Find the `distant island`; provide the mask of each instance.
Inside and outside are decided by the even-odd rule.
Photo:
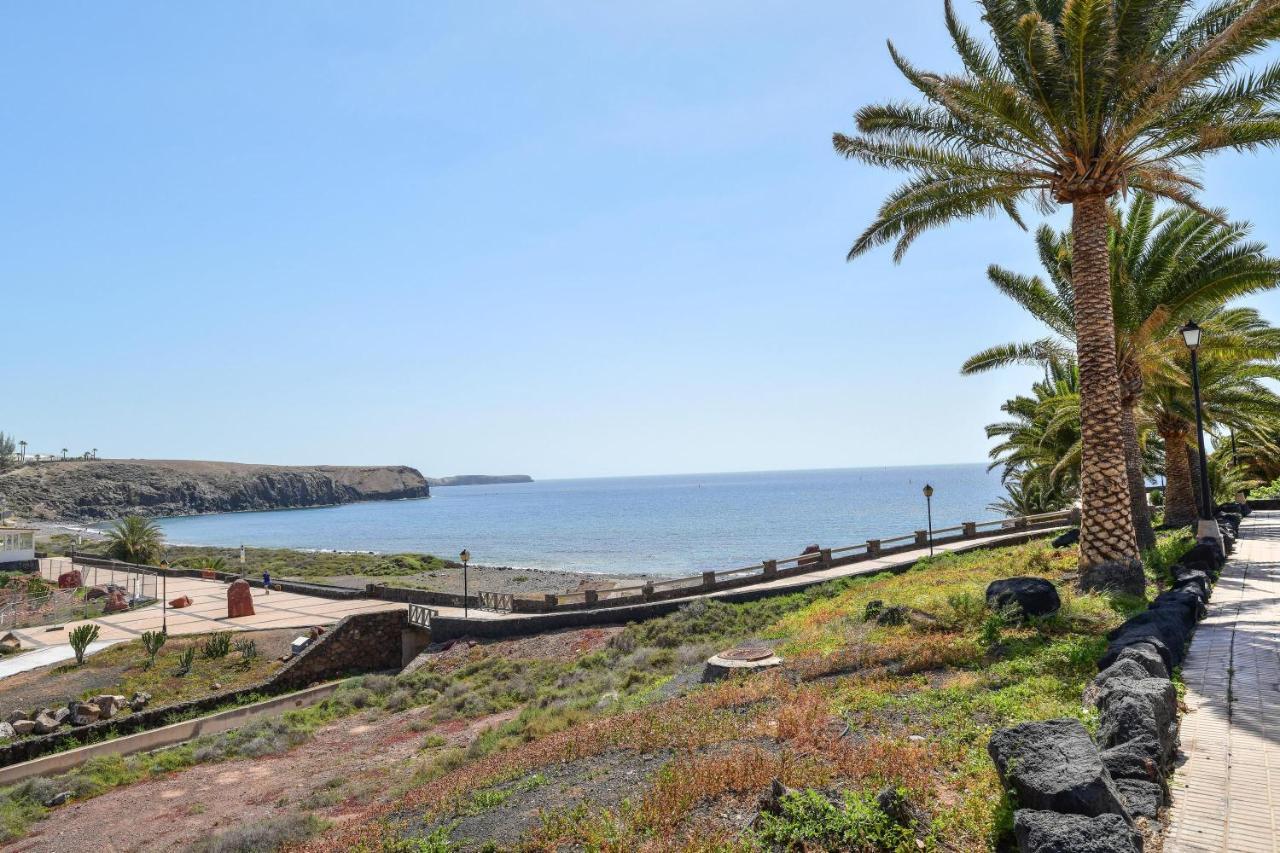
[[[533,477],[523,474],[501,475],[474,475],[459,475],[435,478],[429,477],[425,479],[429,486],[436,487],[526,483],[533,482]]]

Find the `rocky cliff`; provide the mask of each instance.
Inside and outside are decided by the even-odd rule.
[[[156,516],[323,506],[365,501],[429,497],[429,484],[417,470],[406,466],[279,466],[216,462],[152,460],[56,461],[30,465],[0,475],[0,495],[7,499],[9,509],[29,519],[110,519],[133,513]]]

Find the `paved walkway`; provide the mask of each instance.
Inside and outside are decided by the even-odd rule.
[[[1197,851],[1280,853],[1280,511],[1255,511],[1242,525],[1238,547],[1216,587],[1207,617],[1198,627],[1182,670],[1188,710],[1182,719],[1181,738],[1185,762],[1177,771],[1171,783],[1172,805],[1164,850],[1174,853]]]

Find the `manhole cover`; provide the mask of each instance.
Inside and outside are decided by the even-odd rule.
[[[759,661],[770,657],[774,654],[771,649],[759,647],[739,647],[721,653],[719,657],[723,659],[739,661]]]

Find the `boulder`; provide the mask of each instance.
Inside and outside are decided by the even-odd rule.
[[[927,825],[926,816],[913,804],[906,797],[899,788],[888,786],[879,791],[875,798],[878,808],[896,824],[903,827],[923,826]]]
[[[94,703],[88,702],[77,702],[72,704],[70,711],[70,723],[74,726],[83,726],[97,721],[101,716],[101,710],[99,706]]]
[[[1098,731],[1099,742],[1106,749],[1134,740],[1144,740],[1157,743],[1160,748],[1157,758],[1162,766],[1167,766],[1174,756],[1178,742],[1176,708],[1176,693],[1172,681],[1151,678],[1139,680],[1118,679],[1111,682],[1098,701],[1100,716]]]
[[[1217,569],[1223,565],[1224,561],[1222,554],[1211,540],[1199,542],[1188,550],[1179,560],[1185,565],[1195,561],[1204,562]]]
[[[54,795],[43,802],[43,806],[47,808],[51,808],[59,806],[69,801],[72,797],[72,791],[63,791]]]
[[[129,608],[128,600],[123,592],[117,591],[113,591],[108,594],[106,601],[103,607],[103,613],[106,614],[127,611]]]
[[[1143,679],[1149,677],[1147,670],[1135,660],[1117,660],[1117,661],[1099,673],[1085,689],[1084,694],[1084,703],[1088,706],[1096,705],[1109,682],[1118,678],[1127,678],[1133,680]]]
[[[6,722],[0,722],[0,739],[14,739],[16,736],[16,732],[13,726]]]
[[[70,708],[66,707],[60,707],[51,712],[46,709],[45,713],[50,715],[60,723],[65,722],[71,714]]]
[[[1196,592],[1203,602],[1208,600],[1210,591],[1210,579],[1206,572],[1181,566],[1174,566],[1173,571],[1174,582],[1173,589],[1190,589]]]
[[[11,632],[0,638],[0,648],[10,652],[19,650],[21,647],[21,640]]]
[[[795,792],[783,784],[776,776],[758,799],[758,814],[770,814],[777,815],[782,813],[782,799]]]
[[[1139,597],[1145,594],[1146,581],[1141,562],[1135,560],[1125,562],[1105,562],[1094,566],[1081,569],[1078,583],[1081,590],[1086,592],[1093,591],[1124,594]]]
[[[1061,548],[1073,546],[1078,543],[1080,536],[1080,531],[1077,527],[1069,530],[1052,540],[1052,546],[1056,548]]]
[[[994,581],[988,585],[985,594],[987,606],[995,611],[1016,611],[1021,618],[1047,616],[1057,612],[1061,606],[1060,598],[1054,585],[1045,579],[1033,577],[1016,577]]]
[[[82,578],[80,571],[74,569],[60,574],[56,583],[60,589],[71,588],[78,588],[83,585]]]
[[[100,585],[91,587],[86,591],[85,598],[88,601],[92,601],[101,598],[107,597],[109,591],[103,586]]]
[[[1104,750],[1101,754],[1102,761],[1115,781],[1123,779],[1137,779],[1164,784],[1165,774],[1160,762],[1161,748],[1157,741],[1139,738],[1125,742]]]
[[[131,698],[129,702],[130,709],[135,712],[141,711],[152,699],[151,694],[144,691],[137,691]]]
[[[170,608],[180,609],[188,607],[192,605],[192,599],[186,595],[182,595],[168,602]]]
[[[61,725],[62,721],[53,716],[42,711],[34,721],[33,732],[36,734],[47,734],[53,732]],[[17,724],[15,724],[15,730],[17,730]]]
[[[1158,651],[1150,644],[1139,643],[1123,648],[1119,654],[1116,660],[1131,660],[1140,664],[1147,672],[1150,677],[1161,678],[1170,678],[1170,673]]]
[[[1140,853],[1142,846],[1142,836],[1120,816],[1115,814],[1105,814],[1097,816],[1084,816],[1023,808],[1016,811],[1014,817],[1014,830],[1019,850],[1023,853]]]
[[[1089,734],[1077,719],[1059,719],[1040,722],[1025,723],[995,731],[988,745],[988,753],[995,764],[1004,789],[1012,789],[1019,804],[1027,807],[1090,816],[1113,814],[1121,816],[1127,823],[1130,818]]]
[[[14,710],[6,717],[6,721],[11,724],[23,720],[29,720],[30,716],[28,713],[22,710]]]
[[[255,615],[252,597],[251,588],[247,581],[243,579],[239,579],[229,584],[227,596],[228,618],[241,618]]]
[[[1161,607],[1147,610],[1135,615],[1107,635],[1107,639],[1118,642],[1123,638],[1141,638],[1145,641],[1153,637],[1158,638],[1170,652],[1173,665],[1177,667],[1181,663],[1186,646],[1190,639],[1194,624],[1180,608]]]
[[[1131,814],[1156,820],[1160,808],[1166,805],[1166,794],[1164,788],[1158,783],[1136,779],[1118,779],[1115,783],[1126,803]]]
[[[97,705],[100,711],[100,719],[110,719],[126,706],[125,696],[119,695],[109,695],[105,694],[94,697],[93,704]]]
[[[1193,588],[1177,588],[1165,591],[1152,600],[1148,609],[1167,609],[1178,613],[1188,626],[1193,629],[1195,624],[1205,615],[1204,601],[1193,584]]]
[[[34,733],[37,725],[34,720],[22,719],[15,721],[11,724],[17,736],[22,737]]]

